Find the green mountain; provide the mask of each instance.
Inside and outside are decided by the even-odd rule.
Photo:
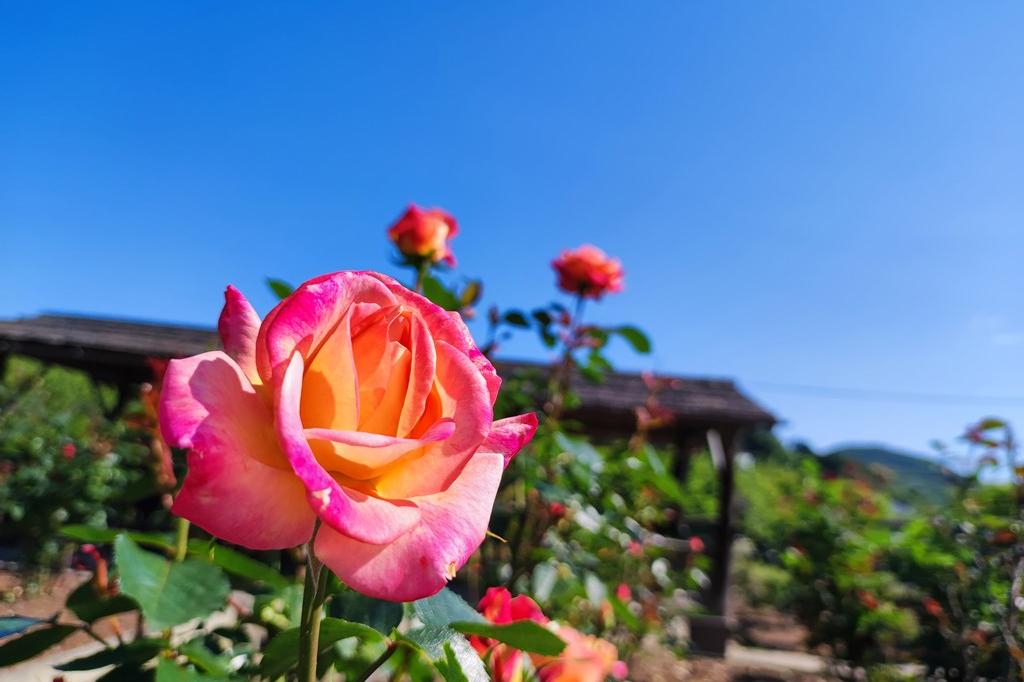
[[[844,447],[821,457],[822,468],[839,476],[860,478],[868,481],[874,486],[887,492],[894,500],[915,506],[943,504],[951,499],[954,487],[959,477],[937,462],[909,453],[901,452],[880,446],[865,445]]]

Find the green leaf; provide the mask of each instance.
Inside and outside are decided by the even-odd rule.
[[[195,637],[182,645],[178,646],[178,651],[200,670],[219,678],[227,677],[231,673],[230,660],[230,654],[219,656],[213,652],[204,644],[203,637]]]
[[[612,596],[609,600],[612,606],[616,619],[634,633],[641,629],[641,622],[637,616],[628,608],[628,606],[616,597]]]
[[[482,295],[482,282],[479,280],[470,280],[460,294],[460,308],[467,308],[477,303],[480,299]]]
[[[522,312],[517,310],[511,310],[506,312],[503,318],[506,323],[512,326],[523,328],[529,328],[530,325],[528,320]]]
[[[0,668],[10,666],[29,659],[41,653],[62,641],[78,629],[68,625],[54,625],[32,631],[4,643],[0,648]]]
[[[434,303],[449,311],[458,311],[461,307],[458,297],[446,287],[436,278],[428,274],[423,280],[423,295]]]
[[[78,671],[91,670],[112,665],[129,665],[137,667],[148,661],[158,654],[168,643],[158,639],[140,639],[113,649],[103,649],[96,653],[56,666],[59,671]]]
[[[647,335],[638,328],[633,326],[626,325],[608,330],[618,334],[631,345],[635,351],[642,354],[648,354],[651,350],[651,343]]]
[[[113,596],[104,596],[97,593],[92,581],[86,581],[72,592],[67,598],[65,606],[84,622],[91,623],[105,617],[138,609],[136,602],[130,598],[120,594]]]
[[[138,544],[168,551],[173,551],[173,541],[170,534],[158,533],[132,532],[116,529],[102,529],[80,524],[72,524],[61,527],[60,534],[71,539],[81,542],[97,544],[109,544],[114,542],[118,535],[126,535]]]
[[[444,660],[436,662],[435,666],[447,682],[469,682],[456,653],[450,641],[444,643],[443,647],[444,653]]]
[[[547,326],[551,324],[553,320],[553,318],[547,310],[541,309],[534,309],[531,314],[534,319],[543,326]]]
[[[156,682],[214,682],[214,680],[221,679],[205,675],[193,669],[180,667],[172,660],[162,658],[158,662],[156,670]]]
[[[266,283],[273,293],[281,300],[288,297],[294,290],[293,286],[281,279],[267,278]]]
[[[191,539],[188,545],[188,551],[191,555],[208,559],[229,573],[256,582],[263,583],[275,589],[281,589],[293,583],[273,568],[234,549],[218,544],[211,544],[205,540]]]
[[[211,613],[224,605],[230,588],[227,578],[219,568],[205,561],[190,558],[180,563],[172,563],[154,554],[144,551],[126,535],[122,534],[115,541],[115,556],[119,573],[121,591],[135,600],[140,606],[149,624],[158,629],[168,628]]]
[[[382,633],[389,633],[400,624],[403,616],[403,609],[400,603],[375,599],[361,594],[352,590],[345,590],[333,598],[329,605],[332,615],[344,616],[346,620],[367,625]]]
[[[490,678],[483,662],[464,636],[447,626],[437,626],[429,625],[411,631],[403,636],[404,640],[419,649],[435,666],[445,679],[451,682],[487,682]]]
[[[0,638],[21,632],[36,624],[44,622],[35,618],[18,616],[0,617]]]
[[[536,622],[529,620],[521,620],[510,623],[499,625],[490,623],[468,622],[457,622],[452,624],[452,628],[466,635],[475,635],[496,640],[522,651],[548,656],[556,656],[562,652],[567,644],[554,633]]]
[[[447,626],[454,622],[487,622],[482,616],[459,596],[448,588],[444,588],[434,596],[412,602],[415,615],[427,626]]]
[[[290,628],[279,633],[270,641],[265,649],[263,658],[260,664],[260,674],[273,679],[285,674],[297,664],[299,644],[299,628]],[[327,651],[335,642],[351,637],[357,637],[364,640],[368,639],[377,640],[383,639],[383,635],[370,627],[359,623],[355,623],[336,618],[325,618],[321,623],[319,639],[320,652]]]

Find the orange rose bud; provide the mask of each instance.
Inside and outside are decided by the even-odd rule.
[[[584,245],[576,249],[563,251],[559,257],[551,263],[558,276],[558,287],[570,294],[577,294],[585,298],[599,299],[606,293],[620,292],[623,288],[623,270],[619,260],[608,256],[596,246]]]
[[[444,262],[451,267],[456,263],[448,242],[458,231],[457,222],[453,216],[440,208],[423,209],[412,203],[406,211],[388,230],[388,237],[397,247],[401,254],[411,261]]]

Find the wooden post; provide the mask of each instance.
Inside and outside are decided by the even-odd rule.
[[[721,656],[725,654],[726,645],[733,628],[727,615],[727,598],[731,547],[733,538],[734,460],[735,433],[728,434],[724,439],[717,429],[711,428],[706,431],[707,444],[718,478],[718,522],[714,532],[710,584],[705,593],[706,605],[710,613],[704,616],[695,616],[690,619],[691,637],[695,649],[706,654]]]
[[[718,521],[715,531],[715,540],[712,558],[713,562],[710,577],[711,583],[708,593],[708,606],[713,614],[725,616],[731,548],[733,537],[734,460],[733,437],[724,442],[720,433],[714,429],[709,429],[707,433],[708,446],[718,477]]]

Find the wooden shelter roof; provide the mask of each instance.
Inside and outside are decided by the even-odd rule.
[[[148,359],[189,356],[219,347],[216,332],[209,328],[70,315],[45,314],[12,320],[0,320],[0,355],[19,354],[81,369],[102,380],[120,384],[145,381],[151,377]],[[657,395],[659,404],[682,420],[770,426],[776,422],[773,415],[739,390],[732,380],[687,377],[668,377],[677,381]],[[581,411],[599,417],[603,415],[618,423],[632,420],[633,410],[648,398],[648,388],[640,373],[612,372],[599,385],[577,379],[572,384],[581,401]],[[496,367],[502,376],[525,370],[547,371],[547,366],[533,363],[496,361]]]

